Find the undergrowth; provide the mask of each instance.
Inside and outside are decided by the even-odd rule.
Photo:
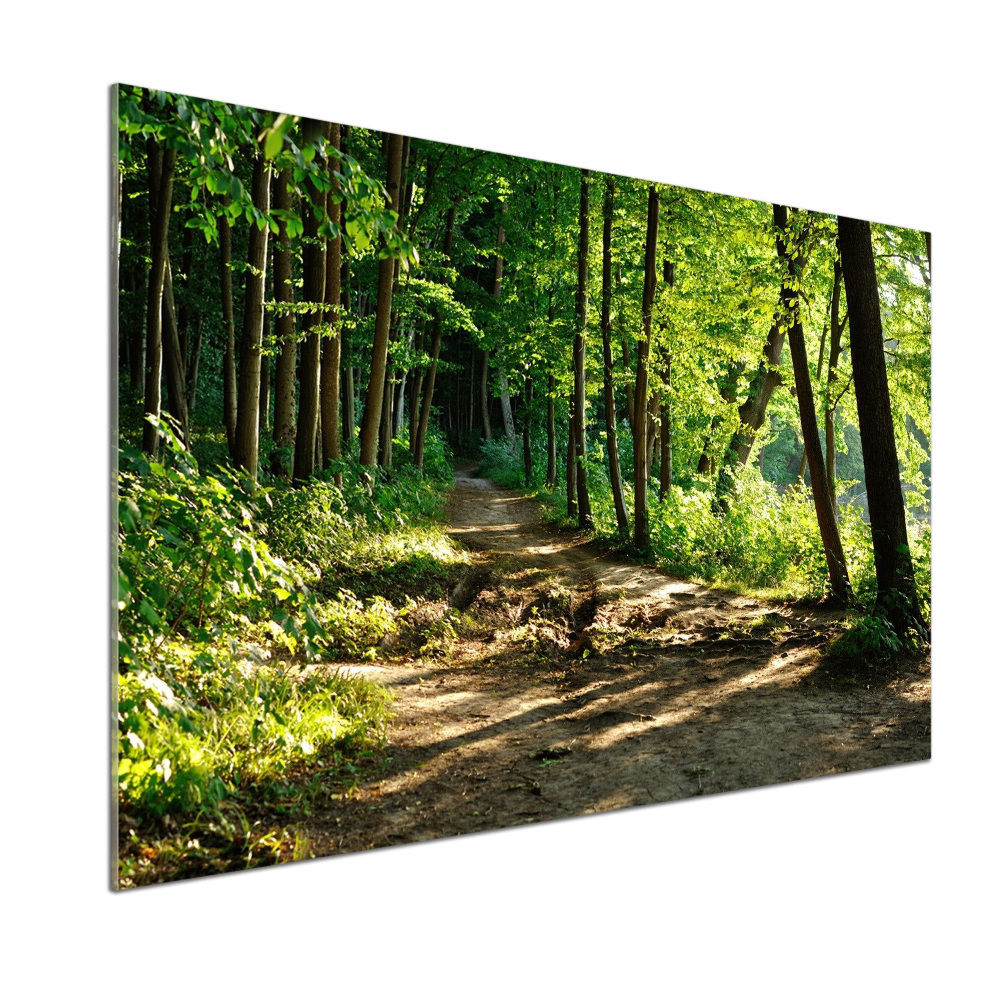
[[[118,558],[119,675],[118,680],[118,791],[121,814],[119,884],[124,886],[291,859],[306,849],[285,824],[306,813],[315,797],[349,785],[383,745],[391,698],[381,685],[322,666],[324,661],[373,659],[418,597],[439,595],[465,558],[435,521],[443,506],[443,473],[425,478],[403,464],[365,489],[358,467],[349,460],[340,464],[345,486],[320,478],[296,489],[279,480],[260,485],[225,464],[205,472],[166,419],[157,423],[163,457],[153,462],[136,449],[123,448],[120,456]]]
[[[692,476],[684,483],[675,483],[663,501],[658,496],[655,480],[650,484],[649,509],[652,551],[641,554],[669,573],[702,583],[773,600],[821,599],[829,593],[829,577],[811,493],[807,488],[793,487],[781,491],[763,478],[756,466],[746,467],[735,477],[726,515],[713,510],[714,484],[708,477]],[[855,599],[861,608],[872,609],[875,596],[875,574],[870,529],[859,506],[851,504],[839,508],[839,526]],[[594,521],[594,536],[619,550],[631,551],[631,546],[618,536],[612,491],[600,451],[588,455],[588,483]],[[526,488],[521,449],[499,440],[482,445],[480,473],[509,488]],[[930,611],[930,529],[926,521],[908,524],[921,611],[927,619]],[[565,478],[551,490],[534,482],[526,487],[538,497],[553,522],[566,524]],[[634,517],[634,496],[627,480],[623,490],[631,524]]]

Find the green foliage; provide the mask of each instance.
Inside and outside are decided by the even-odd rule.
[[[274,556],[256,529],[261,510],[271,503],[268,491],[230,469],[219,467],[215,476],[201,473],[193,456],[187,451],[166,419],[151,418],[165,447],[163,462],[152,462],[136,450],[122,450],[119,478],[118,601],[121,661],[126,668],[146,664],[156,657],[166,639],[178,632],[200,642],[216,637],[244,621],[271,618],[281,626],[292,649],[301,640],[309,653],[316,650],[311,640],[319,636],[309,625],[311,597],[296,573],[282,560]]]
[[[250,784],[278,780],[296,765],[307,763],[332,750],[345,750],[381,739],[387,717],[388,696],[384,689],[360,679],[317,673],[296,677],[283,667],[216,655],[214,673],[201,672],[197,659],[162,670],[162,676],[143,670],[126,673],[118,679],[119,749],[118,787],[123,807],[140,816],[177,815],[215,809]]]

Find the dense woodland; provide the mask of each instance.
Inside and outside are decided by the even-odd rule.
[[[119,696],[123,885],[136,884],[174,848],[177,858],[208,852],[220,868],[296,856],[294,840],[275,830],[274,811],[307,809],[318,760],[341,781],[376,751],[388,709],[385,693],[369,682],[301,670],[312,661],[369,659],[415,598],[446,592],[466,558],[439,525],[455,459],[474,461],[496,482],[540,496],[553,521],[591,534],[612,549],[684,577],[748,592],[844,605],[854,623],[837,642],[844,663],[879,663],[924,647],[929,638],[930,233],[123,85],[119,94]],[[175,860],[170,877],[207,869]]]

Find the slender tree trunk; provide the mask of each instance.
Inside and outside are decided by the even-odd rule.
[[[661,500],[669,493],[672,487],[672,421],[671,402],[672,380],[672,359],[669,352],[665,358],[663,376],[665,390],[661,400],[660,409],[660,483],[659,496]]]
[[[723,459],[723,470],[720,476],[720,488],[724,489],[728,485],[722,482],[722,476],[731,475],[731,470],[743,467],[748,459],[757,435],[764,422],[768,403],[774,390],[781,384],[782,379],[779,367],[786,334],[785,328],[776,321],[770,329],[764,349],[764,355],[751,382],[746,400],[738,409],[739,427],[733,434]]]
[[[492,440],[489,411],[488,371],[489,367],[489,349],[483,349],[482,371],[480,385],[480,403],[483,434],[484,439],[488,442]]]
[[[575,393],[571,390],[569,397],[569,407],[566,488],[567,488],[567,518],[578,518],[578,505],[577,474],[578,464],[576,458],[576,444],[577,422],[575,416]]]
[[[253,479],[257,478],[259,446],[259,410],[261,351],[263,335],[265,274],[267,259],[268,227],[251,224],[248,249],[248,269],[245,277],[243,323],[240,350],[239,389],[238,393],[235,464],[245,470]],[[259,149],[254,158],[251,187],[253,204],[260,213],[268,214],[270,207],[270,168]]]
[[[431,355],[431,363],[425,382],[417,432],[415,459],[416,468],[422,471],[425,451],[426,439],[435,387],[437,366],[442,340],[441,316],[439,312],[435,316],[432,336]],[[443,252],[446,264],[450,264],[457,205],[452,203],[447,216]]]
[[[626,541],[630,538],[630,529],[624,496],[617,442],[617,425],[613,377],[614,363],[611,345],[611,321],[610,316],[611,292],[612,236],[614,179],[609,174],[606,178],[603,212],[602,297],[601,322],[603,357],[605,418],[609,474],[612,490],[619,536]]]
[[[577,486],[579,509],[578,513],[580,528],[591,531],[593,523],[587,478],[586,457],[586,354],[587,298],[589,270],[589,170],[582,170],[579,218],[578,269],[575,313],[576,331],[574,342],[574,411],[575,421],[574,442],[577,465]]]
[[[525,484],[525,488],[530,488],[533,477],[530,431],[530,410],[532,395],[532,379],[526,374],[524,389],[524,411],[522,417],[522,442]]]
[[[504,433],[510,443],[515,438],[515,429],[512,412],[508,380],[501,362],[497,369],[500,392],[501,413],[504,425]],[[502,277],[504,264],[502,252],[498,251],[496,259],[492,292],[494,299],[499,300],[501,296]],[[498,232],[498,245],[501,249],[506,239],[505,231],[501,221]],[[501,220],[506,211],[506,202],[500,204]]]
[[[232,258],[231,230],[224,211],[218,218],[220,250],[220,285],[222,314],[226,340],[223,361],[223,414],[230,457],[235,460],[236,450],[237,394],[236,345],[231,262]]]
[[[918,602],[907,532],[885,360],[879,295],[869,222],[840,216],[838,225],[844,284],[851,326],[850,348],[854,377],[877,580],[877,604],[899,635],[904,636],[913,628],[922,636],[927,633]]]
[[[779,321],[787,324],[804,445],[807,458],[814,504],[828,566],[833,597],[843,600],[848,596],[850,588],[846,561],[831,500],[820,442],[803,327],[801,322],[800,301],[804,256],[796,245],[785,242],[789,214],[784,206],[775,205],[773,211],[779,257],[786,262],[787,272],[782,291],[784,315]]]
[[[274,475],[288,476],[290,469],[288,459],[294,454],[296,435],[296,372],[298,352],[295,315],[290,307],[294,302],[292,255],[286,224],[282,218],[278,238],[273,249],[273,278],[274,298],[277,305],[275,328],[278,351],[276,357],[274,381],[274,416],[272,438],[275,446],[272,451],[271,470]],[[292,199],[289,187],[292,178],[290,169],[284,169],[276,177],[274,183],[274,207],[283,213],[292,211]]]
[[[625,417],[631,432],[634,434],[634,383],[632,375],[632,361],[626,328],[622,327],[621,336],[623,374],[627,379],[625,387],[626,401]],[[621,265],[619,261],[615,268],[615,290],[620,292],[621,282]]]
[[[199,374],[200,358],[203,340],[204,322],[204,314],[199,311],[195,323],[195,327],[191,350],[189,354],[187,374],[188,396],[187,402],[189,414],[193,414],[196,405]]]
[[[648,381],[648,363],[652,326],[652,311],[657,279],[656,257],[659,214],[659,193],[652,184],[649,189],[648,202],[644,284],[642,310],[643,338],[637,345],[636,384],[634,399],[635,414],[638,422],[641,413],[644,426],[647,407]],[[634,432],[634,478],[635,518],[634,541],[637,548],[648,548],[650,541],[647,492],[648,474],[648,457],[645,445],[645,432]]]
[[[557,461],[555,415],[555,376],[549,375],[548,381],[546,420],[547,457],[546,486],[550,489],[555,488],[557,477]]]
[[[847,323],[846,314],[842,320],[840,313],[843,272],[839,256],[834,265],[834,280],[830,310],[830,348],[824,410],[824,426],[826,446],[826,462],[828,483],[836,514],[837,508],[837,492],[836,483],[837,457],[835,431],[835,419],[838,399],[834,394],[838,378],[837,369],[839,358],[842,348],[842,335]]]
[[[340,307],[341,301],[342,239],[338,236],[326,243],[325,322],[333,331],[324,341],[321,362],[321,416],[323,465],[341,460],[340,409],[341,357]],[[327,197],[327,216],[338,228],[341,223],[341,206],[336,200],[337,188],[333,183]],[[335,149],[340,150],[340,125],[332,122],[328,127],[328,140]],[[343,474],[336,471],[334,478],[335,485],[342,486]],[[331,175],[338,164],[331,162]]]
[[[349,453],[356,432],[354,365],[352,336],[350,326],[343,322],[348,317],[350,310],[350,279],[351,271],[349,254],[343,251],[341,267],[341,316],[342,320],[341,349],[342,382],[341,389],[342,415],[341,427],[344,449]],[[341,125],[341,152],[346,155],[349,153],[350,126]]]
[[[169,220],[171,210],[175,155],[174,149],[160,147],[159,143],[151,136],[147,145],[149,159],[151,242],[151,265],[147,293],[147,335],[145,391],[145,414],[160,418],[161,412],[162,328],[163,300],[167,266]],[[143,450],[154,458],[158,453],[159,437],[156,429],[147,422],[143,427]]]
[[[180,340],[177,312],[173,290],[173,274],[168,252],[164,281],[164,291],[162,305],[162,323],[164,354],[164,366],[166,378],[169,410],[179,426],[181,440],[189,447],[189,434],[186,388],[186,376],[183,349]]]
[[[304,481],[310,478],[316,470],[316,443],[319,430],[320,408],[321,331],[324,313],[327,263],[325,242],[318,237],[323,218],[317,218],[315,206],[321,208],[320,215],[325,217],[326,195],[317,187],[313,187],[302,203],[303,233],[302,268],[304,298],[310,305],[310,311],[304,315],[299,377],[300,388],[293,475],[294,480]]]
[[[379,274],[374,338],[369,383],[361,429],[361,462],[364,467],[374,467],[377,462],[380,424],[385,383],[385,375],[392,305],[394,262],[390,256],[379,259]],[[400,180],[403,137],[396,134],[387,134],[385,142],[387,165],[387,207],[398,214],[400,205]]]

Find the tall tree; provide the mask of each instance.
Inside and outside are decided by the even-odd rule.
[[[259,407],[261,359],[264,319],[264,297],[268,236],[266,217],[270,209],[270,167],[261,150],[257,150],[253,162],[251,186],[253,205],[259,215],[259,221],[250,226],[247,267],[244,285],[244,303],[240,358],[236,437],[235,464],[244,469],[253,479],[257,478],[259,446]]]
[[[780,321],[786,325],[792,358],[801,427],[811,480],[812,494],[830,577],[831,591],[835,598],[845,599],[850,591],[846,562],[828,485],[815,411],[804,332],[801,319],[802,274],[805,255],[800,241],[788,236],[788,213],[786,207],[775,204],[773,210],[778,256],[787,264],[782,293],[784,314]]]
[[[168,257],[168,240],[176,151],[169,147],[163,147],[157,138],[150,136],[147,146],[147,157],[149,172],[151,246],[151,266],[147,289],[147,331],[145,397],[145,414],[158,418],[161,414],[162,326],[163,299]],[[143,427],[143,450],[152,456],[157,456],[159,438],[156,428],[146,422]]]
[[[431,349],[431,363],[425,382],[415,443],[414,458],[416,467],[422,471],[423,466],[426,440],[434,394],[436,375],[442,340],[442,320],[440,307],[435,311]],[[457,204],[453,203],[450,207],[447,215],[443,248],[444,264],[450,264],[457,208]]]
[[[320,415],[321,336],[325,306],[325,289],[327,272],[325,240],[319,234],[326,212],[326,194],[320,186],[318,178],[312,177],[307,182],[307,195],[302,202],[303,241],[302,264],[304,297],[309,307],[303,321],[303,338],[299,368],[299,403],[293,474],[295,480],[304,481],[314,474],[316,467],[316,446]],[[321,132],[322,123],[307,120],[302,123],[306,132]]]
[[[589,273],[589,170],[581,170],[577,282],[575,312],[576,330],[574,340],[573,360],[574,372],[574,446],[577,468],[578,515],[580,527],[586,530],[592,529],[593,523],[586,468],[586,354],[587,296]]]
[[[838,363],[842,348],[842,337],[847,324],[847,313],[841,318],[840,307],[842,284],[842,266],[838,255],[834,263],[834,277],[830,308],[830,345],[827,380],[824,398],[824,423],[827,475],[829,489],[836,510],[836,480],[837,458],[835,430],[835,419],[838,404],[843,391],[835,397],[834,393],[838,379]]]
[[[219,260],[221,308],[226,340],[223,357],[223,419],[226,431],[229,454],[235,461],[236,449],[237,393],[236,341],[233,296],[232,267],[232,243],[231,230],[226,212],[224,209],[219,215],[218,224],[220,253]]]
[[[608,464],[619,536],[627,541],[630,537],[630,529],[624,496],[618,451],[614,385],[614,363],[611,345],[611,294],[612,234],[614,191],[614,177],[608,176],[605,181],[605,193],[603,211],[602,295],[601,322],[604,380],[604,401]]]
[[[340,407],[341,365],[341,326],[340,319],[342,238],[339,231],[342,222],[338,187],[335,179],[338,162],[334,156],[331,160],[331,186],[327,196],[327,217],[336,229],[338,234],[326,241],[325,322],[329,331],[322,348],[320,386],[323,465],[341,459]],[[333,150],[340,153],[340,125],[332,122],[328,127],[327,138]],[[342,474],[335,472],[335,485],[342,485]]]
[[[380,256],[379,265],[374,340],[372,352],[369,383],[361,429],[361,465],[372,468],[377,464],[380,423],[381,419],[393,293],[394,259],[388,254]],[[400,204],[400,180],[403,140],[401,135],[387,134],[385,138],[387,205],[398,216]],[[381,241],[384,250],[384,236]]]
[[[912,629],[922,636],[926,635],[926,626],[919,606],[908,539],[885,358],[879,294],[869,222],[841,216],[838,220],[839,241],[845,289],[851,325],[850,348],[854,378],[877,581],[877,606],[900,636],[904,636]]]
[[[276,310],[275,328],[277,352],[274,379],[274,419],[272,433],[274,447],[271,458],[272,474],[286,476],[290,473],[289,458],[294,452],[296,433],[296,372],[298,351],[295,314],[292,308],[294,301],[292,254],[288,225],[288,220],[292,211],[292,196],[290,188],[292,177],[290,168],[284,168],[275,177],[273,202],[279,221],[279,233],[273,249],[273,281]]]
[[[644,281],[642,310],[643,338],[637,343],[636,379],[634,402],[637,424],[644,420],[641,416],[647,412],[648,376],[648,364],[652,326],[652,312],[657,280],[657,242],[659,215],[659,193],[655,185],[650,185],[648,197]],[[634,481],[635,515],[634,542],[637,548],[647,548],[650,543],[647,490],[648,486],[648,455],[643,434],[636,434],[634,442]]]

